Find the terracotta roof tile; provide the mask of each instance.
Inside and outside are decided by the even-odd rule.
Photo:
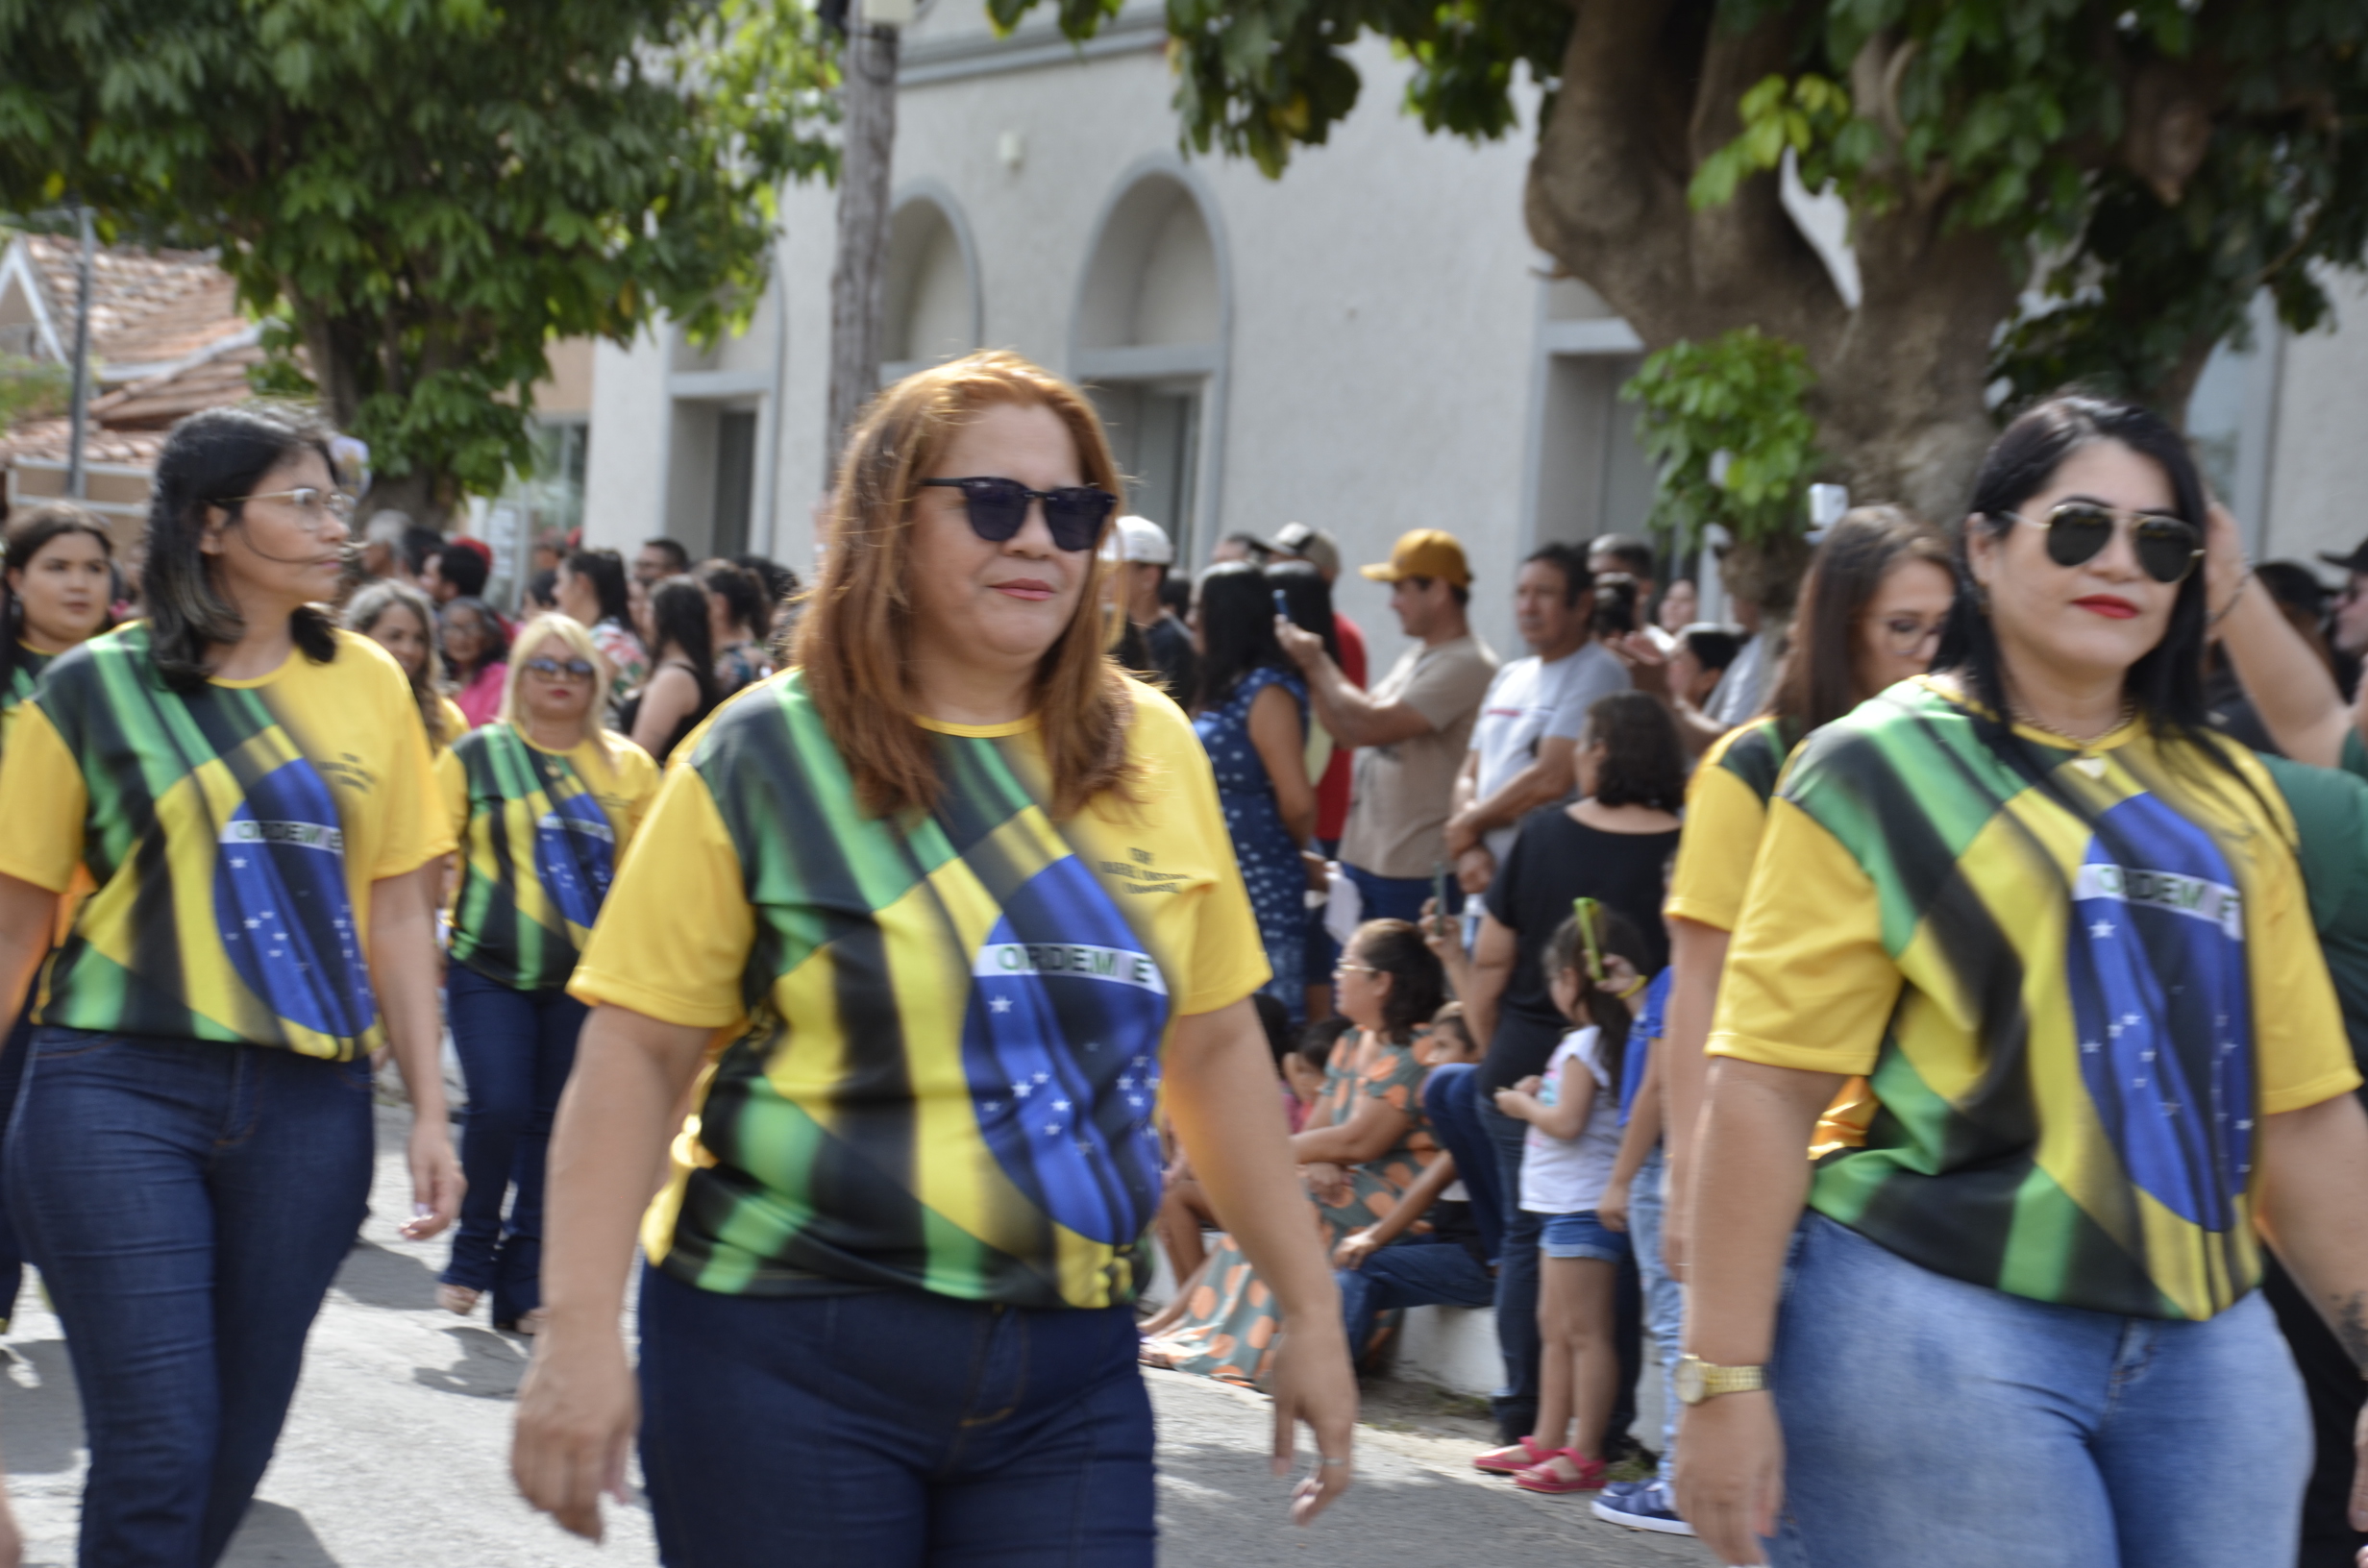
[[[152,364],[180,360],[249,330],[251,325],[238,310],[234,282],[216,265],[211,252],[154,251],[118,246],[101,248],[93,257],[93,350],[103,367]],[[29,235],[22,240],[62,335],[69,333],[79,299],[79,246],[62,236]]]
[[[163,430],[117,430],[98,429],[91,430],[86,444],[86,461],[94,464],[124,465],[152,470],[166,438]],[[0,469],[23,457],[63,464],[68,458],[69,421],[63,418],[23,423],[0,439]]]
[[[93,400],[89,410],[94,423],[111,429],[164,429],[181,417],[198,410],[240,403],[253,395],[246,372],[264,358],[260,346],[252,344],[229,350],[178,372],[128,384]]]

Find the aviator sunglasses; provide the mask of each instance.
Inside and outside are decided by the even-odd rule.
[[[2146,574],[2159,583],[2173,585],[2184,580],[2204,554],[2202,536],[2194,526],[2177,517],[2155,513],[2125,512],[2092,502],[2069,502],[2054,507],[2044,519],[2030,519],[2018,513],[2002,514],[2015,521],[2033,524],[2046,531],[2046,552],[2059,566],[2075,567],[2093,559],[2107,547],[2119,524],[2126,518],[2135,557]]]
[[[1115,495],[1091,486],[1065,487],[1048,491],[1033,490],[1011,478],[992,477],[922,479],[923,486],[957,488],[963,493],[969,525],[979,538],[996,544],[1011,540],[1024,526],[1030,502],[1042,501],[1048,527],[1055,547],[1066,552],[1078,552],[1094,549],[1104,524],[1118,503]]]

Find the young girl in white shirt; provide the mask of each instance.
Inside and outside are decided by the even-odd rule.
[[[1494,1104],[1504,1115],[1530,1122],[1521,1169],[1521,1208],[1546,1215],[1541,1238],[1541,1395],[1536,1433],[1515,1449],[1542,1456],[1540,1461],[1513,1472],[1517,1486],[1554,1496],[1599,1490],[1607,1478],[1602,1451],[1619,1371],[1614,1339],[1615,1295],[1618,1269],[1631,1254],[1627,1234],[1603,1226],[1596,1212],[1620,1146],[1616,1106],[1631,1002],[1643,984],[1635,971],[1643,944],[1629,921],[1584,899],[1583,910],[1555,929],[1542,955],[1554,1002],[1572,1025],[1542,1074],[1497,1091]]]

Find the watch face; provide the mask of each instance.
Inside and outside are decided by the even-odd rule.
[[[1700,1404],[1705,1396],[1705,1380],[1701,1361],[1690,1356],[1680,1359],[1675,1371],[1675,1391],[1681,1402],[1690,1405]]]

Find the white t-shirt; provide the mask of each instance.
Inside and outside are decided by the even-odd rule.
[[[1584,731],[1588,710],[1601,698],[1632,687],[1626,667],[1601,644],[1591,641],[1565,657],[1547,663],[1533,655],[1501,666],[1489,687],[1472,732],[1471,748],[1478,755],[1475,799],[1486,799],[1535,760],[1542,738],[1578,739]],[[1500,865],[1511,848],[1518,823],[1510,823],[1488,832],[1484,841]]]
[[[1755,632],[1744,641],[1705,704],[1705,715],[1714,722],[1730,728],[1740,726],[1757,717],[1764,702],[1770,674],[1766,637]]]
[[[1546,1066],[1539,1097],[1546,1105],[1556,1105],[1566,1082],[1575,1092],[1586,1081],[1576,1074],[1592,1075],[1593,1097],[1585,1124],[1576,1139],[1554,1139],[1532,1123],[1527,1130],[1521,1167],[1520,1205],[1525,1212],[1554,1214],[1586,1213],[1597,1208],[1616,1163],[1621,1136],[1618,1120],[1618,1100],[1602,1059],[1599,1030],[1591,1026],[1566,1033]]]

